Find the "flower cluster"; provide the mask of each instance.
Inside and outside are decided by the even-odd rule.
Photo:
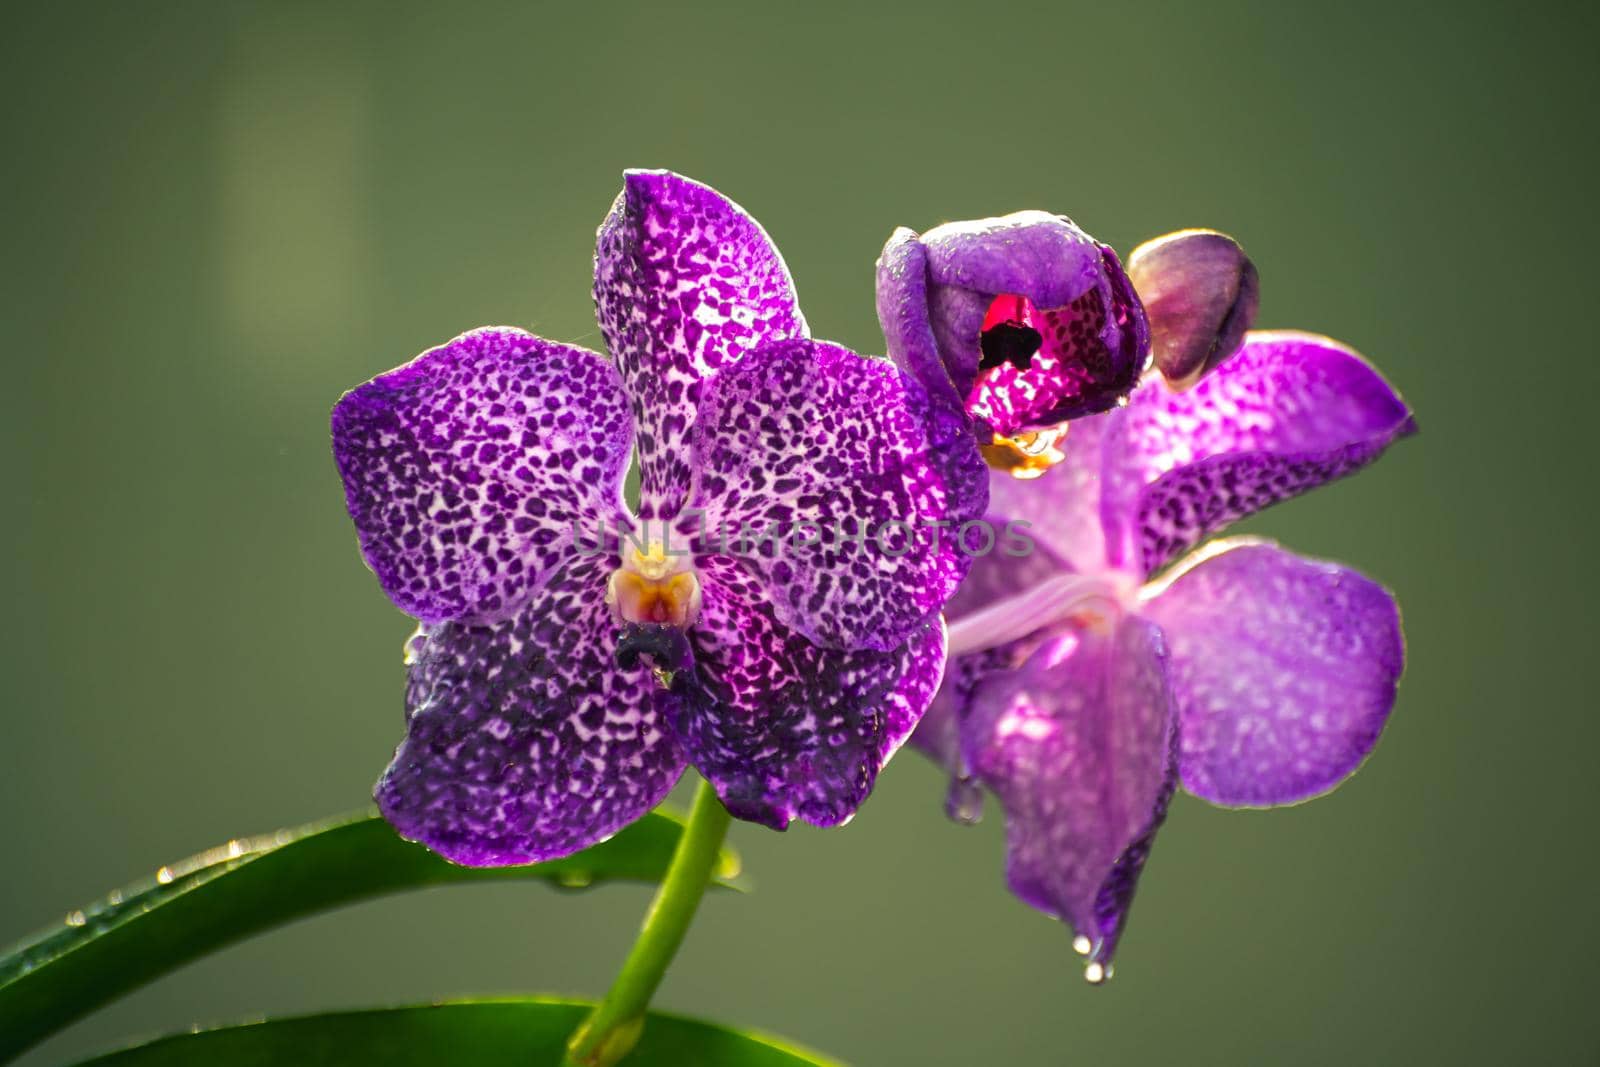
[[[868,358],[811,337],[782,258],[755,220],[714,190],[668,172],[633,172],[598,231],[593,294],[608,357],[507,327],[473,330],[345,394],[333,412],[333,446],[363,553],[387,595],[421,624],[407,646],[406,735],[376,790],[382,813],[403,833],[464,864],[493,865],[560,857],[606,837],[653,807],[692,764],[733,815],[780,829],[794,819],[840,825],[865,801],[882,766],[907,738],[952,771],[951,813],[973,820],[986,787],[1006,809],[1009,883],[1022,899],[1070,923],[1094,981],[1107,976],[1142,865],[1176,786],[1227,807],[1291,804],[1334,787],[1371,751],[1393,703],[1404,651],[1392,596],[1355,572],[1246,538],[1204,543],[1233,521],[1369,463],[1415,425],[1401,398],[1352,350],[1313,334],[1250,332],[1259,298],[1256,270],[1235,241],[1215,231],[1187,230],[1147,243],[1122,260],[1063,216],[1032,212],[892,234],[878,263],[877,306],[889,360]],[[623,498],[630,462],[638,467],[638,500]]]

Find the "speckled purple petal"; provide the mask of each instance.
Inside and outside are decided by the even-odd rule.
[[[1298,802],[1331,789],[1354,771],[1375,745],[1392,707],[1405,657],[1397,604],[1383,587],[1345,567],[1299,557],[1268,542],[1218,541],[1161,586],[1152,589],[1143,613],[1161,626],[1170,648],[1170,673],[1180,716],[1180,767],[1186,790],[1220,805],[1258,807]]]
[[[962,731],[963,746],[972,769],[1000,800],[1006,812],[1009,886],[1025,902],[1065,921],[1087,942],[1091,964],[1110,965],[1153,834],[1163,819],[1176,779],[1174,714],[1167,686],[1159,631],[1141,619],[1125,616],[1120,622],[1067,629],[1040,644],[1019,670],[993,674],[978,686]]]
[[[983,515],[988,471],[960,417],[931,409],[919,385],[888,361],[863,358],[827,342],[797,340],[766,347],[704,384],[694,436],[695,508],[704,509],[698,555],[735,555],[765,583],[779,619],[822,646],[893,650],[945,603],[964,575],[971,557],[956,546],[960,525]],[[743,552],[719,547],[737,545],[745,532]]]
[[[402,835],[419,841],[455,862],[471,866],[499,866],[547,860],[570,854],[608,837],[662,801],[681,773],[685,757],[662,713],[663,693],[645,666],[623,671],[612,660],[618,629],[603,601],[610,563],[595,557],[577,559],[555,575],[515,617],[487,627],[453,623],[423,628],[408,644],[407,734],[375,791],[381,811]]]
[[[364,556],[388,594],[403,611],[431,624],[449,620],[493,621],[512,614],[570,552],[574,531],[591,531],[621,514],[620,485],[630,451],[632,427],[617,371],[597,354],[503,327],[474,330],[352,390],[339,400],[332,414],[333,449]]]
[[[1298,332],[1248,333],[1244,347],[1187,392],[1175,394],[1157,378],[1147,378],[1115,420],[1105,442],[1103,513],[1111,563],[1148,573],[1239,518],[1359,469],[1379,456],[1392,441],[1416,429],[1409,409],[1392,387],[1354,351],[1327,338]]]
[[[808,335],[790,276],[778,251],[756,221],[717,191],[667,171],[628,171],[625,186],[599,230],[593,292],[602,335],[623,376],[638,426],[643,516],[668,517],[676,512],[690,485],[687,444],[702,379],[766,343]]]
[[[701,567],[704,597],[701,617],[691,632],[700,685],[674,708],[673,723],[692,764],[714,785],[730,813],[781,830],[796,816],[818,826],[836,826],[848,820],[870,793],[879,771],[912,731],[934,695],[944,663],[944,630],[937,619],[920,626],[901,647],[886,652],[829,650],[818,647],[778,621],[760,590],[738,566],[726,561]]]
[[[932,389],[939,377],[926,365],[930,340],[966,410],[980,422],[981,430],[1005,434],[1044,428],[1110,407],[1133,387],[1148,358],[1149,336],[1142,309],[1114,253],[1061,216],[1029,210],[1002,217],[941,225],[919,239],[910,230],[896,230],[879,261],[878,308],[891,355]],[[1030,325],[1039,331],[1041,344],[1026,366],[1007,364],[983,368],[980,343],[991,306],[1001,296],[1027,299]],[[926,278],[916,278],[918,264],[924,266]]]

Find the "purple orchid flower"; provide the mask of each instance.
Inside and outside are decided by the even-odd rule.
[[[1068,217],[1024,210],[1004,217],[944,224],[920,236],[906,227],[894,231],[877,262],[877,305],[890,357],[918,378],[937,405],[967,414],[991,464],[1014,469],[1044,469],[1034,459],[1048,451],[1058,427],[1069,420],[1100,412],[1118,404],[1137,383],[1149,359],[1150,332],[1142,306],[1114,251],[1083,232]]]
[[[1387,590],[1343,566],[1302,558],[1266,541],[1236,537],[1188,551],[1241,517],[1362,467],[1416,427],[1405,402],[1359,355],[1332,340],[1299,332],[1248,333],[1240,350],[1187,392],[1176,393],[1154,373],[1114,412],[1073,423],[1065,461],[1032,480],[992,474],[989,522],[1028,521],[1036,550],[1023,558],[981,558],[947,610],[951,662],[940,693],[914,742],[952,770],[951,815],[975,820],[984,785],[997,795],[1006,813],[1009,885],[1024,901],[1071,924],[1091,982],[1106,978],[1143,863],[1176,785],[1221,807],[1268,807],[1295,803],[1328,791],[1354,772],[1375,744],[1393,704],[1405,657],[1397,605]],[[1151,575],[1187,552],[1163,577]]]
[[[387,595],[421,625],[408,644],[407,733],[375,791],[382,813],[402,833],[465,865],[502,865],[561,857],[605,838],[661,802],[688,763],[700,769],[733,814],[780,829],[797,816],[820,826],[846,822],[931,701],[943,668],[944,638],[938,612],[970,561],[936,538],[936,525],[981,515],[987,490],[980,458],[961,425],[932,411],[919,385],[888,364],[809,337],[786,266],[759,224],[716,191],[668,172],[634,172],[599,230],[594,279],[599,324],[612,358],[509,328],[475,329],[345,394],[332,413],[333,447],[364,555]],[[637,516],[623,502],[622,483],[636,441],[642,486]],[[901,524],[896,552],[849,531]]]

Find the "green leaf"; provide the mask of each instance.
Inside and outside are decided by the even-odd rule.
[[[305,1016],[176,1035],[86,1061],[79,1067],[188,1067],[293,1065],[297,1067],[349,1067],[366,1063],[397,1067],[450,1065],[454,1067],[556,1067],[561,1061],[567,1038],[593,1005],[564,999],[534,997],[459,1001],[432,1005]],[[772,1038],[672,1015],[650,1013],[640,1041],[621,1067],[839,1067],[838,1063]]]
[[[403,890],[444,884],[512,880],[538,880],[573,890],[612,881],[656,882],[664,875],[683,827],[678,817],[654,812],[604,843],[564,859],[520,867],[477,869],[457,866],[400,837],[372,810],[255,838],[236,840],[158,870],[153,878],[114,893],[100,903],[69,913],[64,923],[27,940],[0,958],[0,1062],[107,1002],[193,959],[276,925],[345,904]],[[716,874],[721,885],[729,885],[738,872],[738,857],[725,851]]]

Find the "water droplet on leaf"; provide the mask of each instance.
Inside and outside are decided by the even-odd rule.
[[[556,876],[557,883],[562,887],[577,889],[586,888],[593,883],[593,875],[591,871],[574,869],[560,871]]]

